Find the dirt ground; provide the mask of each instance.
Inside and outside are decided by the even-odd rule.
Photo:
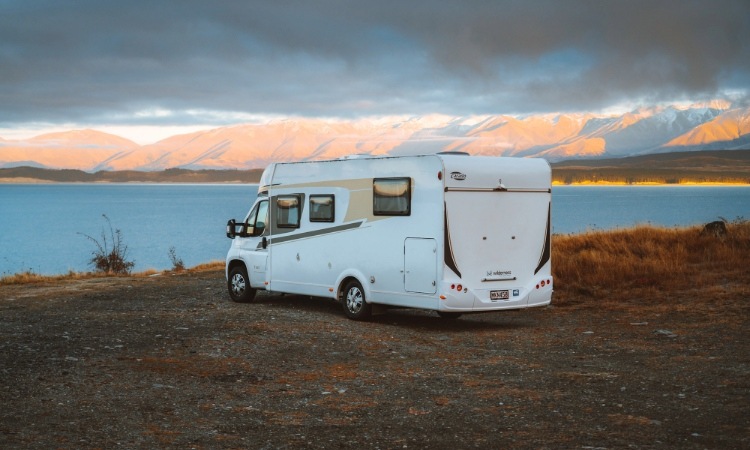
[[[0,286],[0,448],[495,448],[750,448],[750,355],[747,297],[726,299],[715,293],[681,292],[653,307],[645,297],[615,307],[599,307],[593,298],[532,310],[464,316],[453,322],[423,311],[394,310],[367,323],[348,320],[333,300],[262,294],[256,304],[237,304],[229,302],[222,273],[214,270],[156,276],[62,281],[51,284]]]

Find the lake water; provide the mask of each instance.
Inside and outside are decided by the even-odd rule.
[[[123,243],[128,246],[127,259],[135,261],[134,271],[170,269],[173,265],[168,254],[171,246],[188,267],[214,260],[223,260],[230,242],[225,235],[225,223],[230,218],[242,219],[257,195],[257,185],[74,184],[0,184],[0,276],[30,270],[41,275],[92,270],[88,262],[96,245],[82,234],[87,234],[100,241],[104,230],[109,240],[109,227],[102,215],[106,214],[115,229],[121,229]],[[739,217],[750,218],[750,187],[656,186],[555,186],[553,190],[553,232],[564,234],[596,229],[624,228],[639,224],[682,226],[705,223],[723,217],[731,220]]]

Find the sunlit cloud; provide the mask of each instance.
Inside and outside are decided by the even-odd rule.
[[[750,4],[745,0],[718,0],[710,2],[685,2],[681,0],[610,2],[540,0],[532,2],[467,0],[459,2],[425,0],[372,2],[319,0],[292,4],[262,1],[200,3],[179,1],[76,2],[8,0],[0,8],[0,136],[8,138],[43,123],[55,127],[181,127],[190,128],[260,122],[280,117],[331,117],[355,119],[362,117],[441,114],[466,117],[478,115],[613,111],[668,102],[697,102],[721,98],[747,105],[750,94]]]
[[[138,119],[146,118],[148,119],[159,118],[172,117],[174,116],[174,112],[170,110],[157,108],[149,108],[149,109],[137,111],[132,115]]]

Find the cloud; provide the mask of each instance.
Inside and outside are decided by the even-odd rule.
[[[471,114],[598,110],[617,104],[711,98],[731,92],[747,97],[750,89],[750,4],[745,0],[692,1],[686,0],[609,2],[595,1],[478,1],[417,0],[345,1],[341,0],[213,2],[192,0],[111,2],[94,0],[72,2],[0,0],[0,124],[48,122],[200,124],[247,116],[288,115],[350,117],[395,114]]]

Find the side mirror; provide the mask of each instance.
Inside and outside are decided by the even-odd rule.
[[[226,229],[226,234],[228,238],[233,239],[236,237],[236,223],[235,219],[232,219],[227,222]]]

